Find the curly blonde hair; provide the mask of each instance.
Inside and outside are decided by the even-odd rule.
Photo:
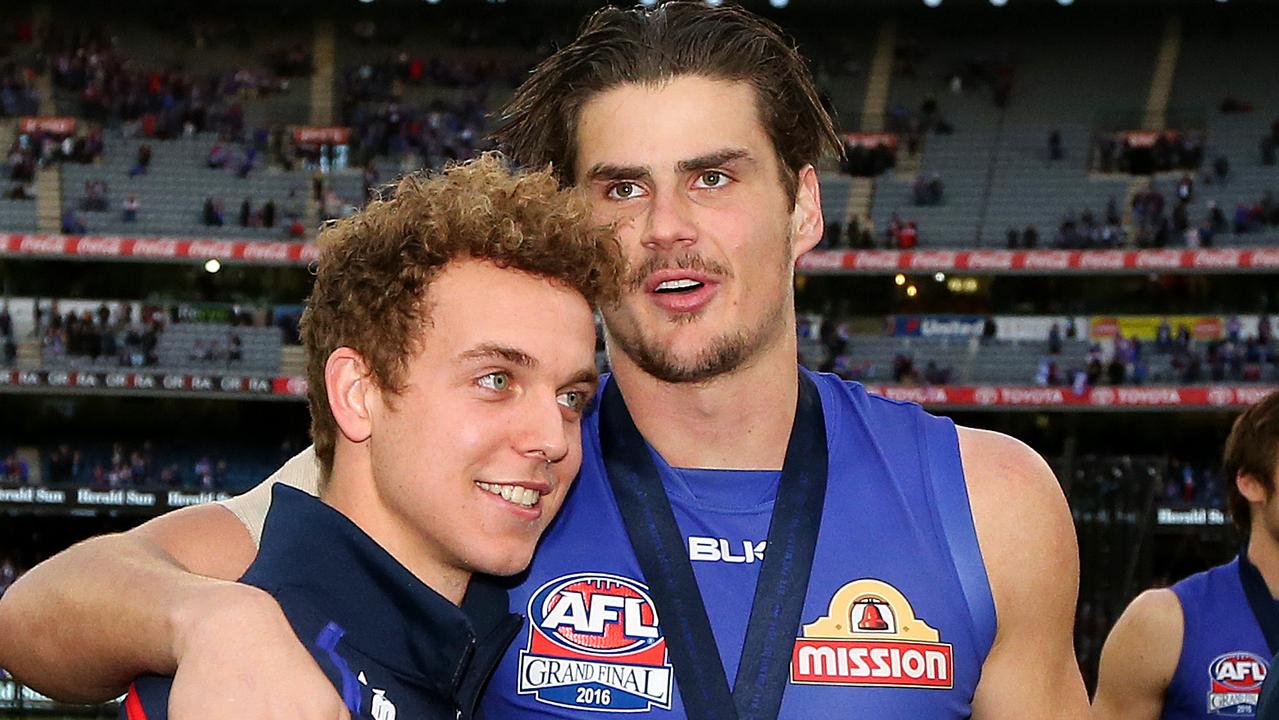
[[[307,356],[306,372],[312,437],[322,468],[322,486],[331,472],[338,430],[325,388],[325,366],[331,353],[341,346],[359,351],[378,387],[393,394],[401,392],[409,358],[417,352],[422,326],[427,321],[429,284],[451,261],[475,259],[541,276],[581,293],[593,307],[617,297],[622,258],[611,229],[592,223],[589,203],[574,191],[560,190],[550,170],[511,172],[500,155],[488,153],[473,161],[455,165],[433,175],[418,173],[406,176],[392,189],[389,199],[374,200],[359,213],[328,225],[317,238],[321,248],[314,285],[301,320],[301,333]]]

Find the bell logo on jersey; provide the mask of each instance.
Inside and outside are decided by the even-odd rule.
[[[534,695],[539,702],[568,708],[612,712],[632,712],[671,707],[673,675],[653,602],[645,585],[625,577],[600,573],[580,573],[561,577],[544,584],[531,597],[528,609],[530,623],[528,647],[520,652],[518,693]]]
[[[1267,674],[1268,666],[1266,660],[1252,653],[1237,651],[1217,656],[1209,666],[1210,690],[1207,700],[1209,714],[1232,716],[1251,716],[1255,714],[1261,688]]]
[[[791,682],[798,684],[811,684],[948,689],[953,687],[953,652],[950,644],[940,642],[940,633],[917,617],[905,596],[893,586],[877,579],[861,579],[844,585],[834,595],[826,615],[803,627],[803,635],[795,641],[791,665]]]

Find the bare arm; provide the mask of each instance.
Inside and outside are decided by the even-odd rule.
[[[1089,717],[1087,697],[1073,649],[1073,622],[1078,589],[1078,552],[1071,516],[1057,481],[1043,459],[1019,441],[1001,434],[960,428],[960,446],[978,539],[995,603],[998,626],[994,644],[985,662],[973,702],[973,717],[985,720],[1008,718],[1062,720]]]
[[[1162,713],[1166,694],[1178,665],[1184,634],[1184,621],[1180,602],[1170,589],[1148,590],[1135,599],[1123,613],[1108,637],[1102,652],[1097,689],[1093,701],[1093,717],[1097,720],[1157,720]]]
[[[134,677],[148,672],[175,676],[169,710],[173,720],[271,719],[334,720],[347,716],[340,697],[295,635],[276,602],[262,590],[230,581],[241,576],[256,554],[256,546],[242,519],[222,505],[205,505],[166,514],[126,533],[95,538],[70,548],[31,570],[0,599],[0,664],[34,688],[65,701],[97,702],[119,696]],[[315,467],[305,452],[273,477],[279,478],[291,467]],[[270,497],[266,483],[237,500]],[[244,518],[252,515],[242,503],[235,508]]]
[[[100,701],[118,696],[132,678],[143,672],[174,673],[177,664],[176,631],[188,614],[212,611],[221,601],[249,589],[228,582],[244,572],[256,552],[243,525],[224,507],[209,505],[187,508],[153,520],[127,533],[98,537],[79,544],[35,567],[18,581],[0,601],[0,664],[40,691],[68,701]]]

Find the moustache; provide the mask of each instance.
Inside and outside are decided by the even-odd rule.
[[[670,269],[691,270],[703,274],[723,279],[730,279],[734,276],[727,267],[717,262],[695,254],[684,254],[673,257],[652,255],[639,264],[632,265],[625,274],[624,285],[626,289],[633,292],[642,290],[644,284],[649,276],[658,271]]]

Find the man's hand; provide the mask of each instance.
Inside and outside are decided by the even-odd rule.
[[[345,720],[350,717],[338,693],[300,642],[276,602],[263,591],[249,586],[226,582],[174,613],[175,656],[179,663],[170,697],[169,713],[173,720],[274,720],[286,718],[300,720]]]

